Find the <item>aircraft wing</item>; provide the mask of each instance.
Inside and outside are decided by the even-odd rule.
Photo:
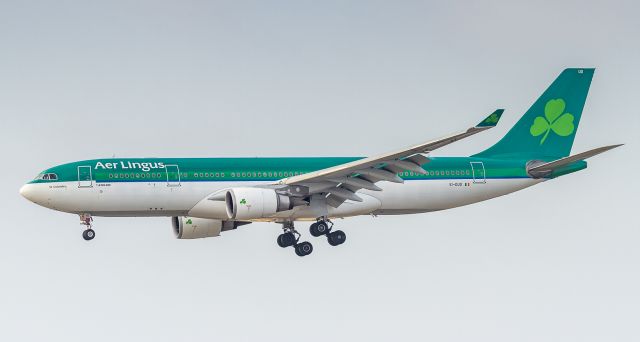
[[[381,181],[387,181],[399,183],[403,183],[403,179],[398,176],[398,172],[410,171],[420,174],[427,173],[421,166],[430,160],[423,155],[444,146],[496,126],[504,110],[498,109],[476,125],[466,130],[403,149],[380,155],[369,157],[328,168],[279,180],[280,185],[300,185],[309,187],[309,193],[327,193],[327,203],[336,208],[346,200],[363,201],[356,193],[359,189],[365,189],[377,191],[381,190],[375,183]]]

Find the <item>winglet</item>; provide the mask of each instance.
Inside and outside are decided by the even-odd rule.
[[[495,111],[483,120],[478,124],[475,126],[479,128],[488,127],[495,127],[499,121],[504,111],[504,109],[496,109]]]

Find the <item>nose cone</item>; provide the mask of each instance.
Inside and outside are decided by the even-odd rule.
[[[30,184],[24,184],[20,189],[20,194],[25,198],[35,203],[37,203],[34,185]]]

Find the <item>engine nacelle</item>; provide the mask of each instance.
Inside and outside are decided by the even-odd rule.
[[[294,204],[290,197],[285,195],[279,194],[274,189],[252,188],[232,188],[226,191],[225,199],[227,214],[230,219],[239,220],[248,220],[264,218],[271,216],[278,212],[289,210],[293,208]]]
[[[193,239],[219,236],[221,231],[223,231],[223,221],[219,220],[188,217],[172,217],[172,224],[174,233],[178,239]]]

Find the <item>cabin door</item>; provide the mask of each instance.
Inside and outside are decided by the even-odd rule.
[[[167,176],[167,186],[180,186],[180,173],[178,165],[166,165],[165,168]]]
[[[80,188],[84,188],[93,187],[92,167],[90,166],[78,166],[77,171],[78,169],[78,187]]]
[[[485,170],[483,162],[470,162],[471,165],[473,177],[473,183],[480,184],[482,184],[486,183],[486,179]]]

